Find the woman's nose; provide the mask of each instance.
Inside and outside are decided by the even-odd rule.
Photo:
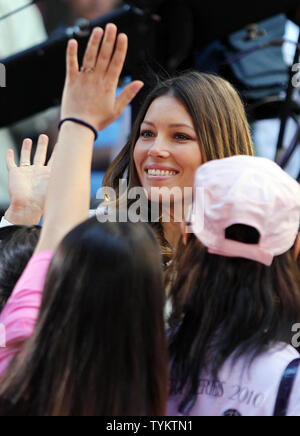
[[[170,152],[169,152],[167,147],[165,143],[166,142],[161,139],[162,138],[156,137],[154,142],[149,150],[148,155],[154,157],[167,158],[170,156]]]

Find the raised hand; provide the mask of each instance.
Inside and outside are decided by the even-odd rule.
[[[118,118],[127,106],[143,86],[143,82],[135,81],[129,84],[118,98],[116,98],[116,90],[125,61],[128,45],[128,40],[126,34],[119,34],[117,37],[117,27],[113,24],[108,24],[105,32],[100,28],[95,28],[90,39],[83,61],[83,66],[79,70],[78,57],[78,45],[76,40],[70,40],[67,51],[67,72],[62,104],[62,111],[61,115],[62,119],[71,117],[79,118],[95,127],[98,130],[102,130]]]
[[[91,125],[97,130],[102,130],[120,116],[123,111],[142,87],[143,83],[138,81],[130,83],[117,99],[116,90],[127,52],[127,36],[123,34],[117,35],[117,27],[113,24],[108,24],[105,32],[100,28],[94,29],[84,56],[83,67],[79,69],[77,52],[78,48],[77,43],[74,39],[69,42],[67,50],[67,72],[62,104],[61,119],[76,118]],[[36,249],[36,253],[46,250],[55,250],[62,239],[70,230],[88,218],[88,213],[90,202],[90,177],[94,139],[94,134],[90,129],[75,122],[65,122],[60,131],[47,195],[43,227],[40,240]]]
[[[53,161],[53,155],[47,166],[45,165],[49,141],[49,138],[45,135],[41,135],[39,138],[36,151],[32,165],[31,166],[32,143],[32,139],[25,139],[22,147],[19,167],[16,164],[13,150],[7,150],[6,161],[8,172],[9,188],[9,192],[11,203],[9,208],[4,217],[13,224],[31,225],[38,224],[43,214],[44,210],[47,189],[51,171],[51,165]]]

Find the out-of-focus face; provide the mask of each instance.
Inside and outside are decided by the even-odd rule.
[[[171,189],[178,186],[184,192],[185,187],[193,187],[195,173],[197,169],[202,163],[202,158],[200,148],[192,119],[182,103],[174,97],[166,96],[162,96],[153,101],[147,112],[144,120],[141,125],[140,136],[136,144],[134,152],[134,160],[141,185],[146,189],[149,198],[151,199],[151,187],[159,188],[166,187]]]
[[[117,6],[119,0],[68,0],[68,2],[72,8],[73,14],[76,18],[85,18],[91,20],[97,18],[110,12]]]

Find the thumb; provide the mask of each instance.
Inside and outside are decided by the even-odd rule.
[[[117,105],[117,111],[119,115],[120,116],[123,112],[125,110],[126,106],[128,106],[138,93],[143,87],[144,83],[140,81],[135,81],[131,83],[123,90],[123,91],[118,98],[116,103]]]
[[[8,149],[6,153],[6,166],[8,171],[10,171],[12,169],[17,167],[16,162],[15,164],[14,151],[12,149]]]

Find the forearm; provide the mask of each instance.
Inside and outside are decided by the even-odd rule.
[[[126,35],[121,34],[117,37],[117,27],[113,24],[108,24],[104,35],[103,29],[96,27],[93,31],[83,61],[83,68],[79,70],[78,55],[78,43],[72,39],[68,44],[66,60],[67,72],[61,111],[63,119],[74,118],[81,119],[93,126],[97,131],[101,131],[117,119],[143,86],[143,82],[135,81],[125,87],[120,96],[116,100],[116,89],[125,60],[128,44]],[[88,218],[90,198],[90,178],[94,137],[93,131],[87,127],[71,122],[65,122],[60,132],[56,149],[46,201],[44,223],[39,243],[36,252],[47,250],[55,250],[62,239],[70,230]]]
[[[76,226],[88,218],[88,214],[90,201],[90,177],[94,136],[92,132],[86,127],[73,123],[67,122],[62,127],[59,135],[55,158],[53,165],[51,178],[49,184],[45,208],[44,222],[40,240],[36,252],[47,250],[55,250],[57,246],[66,234]]]

